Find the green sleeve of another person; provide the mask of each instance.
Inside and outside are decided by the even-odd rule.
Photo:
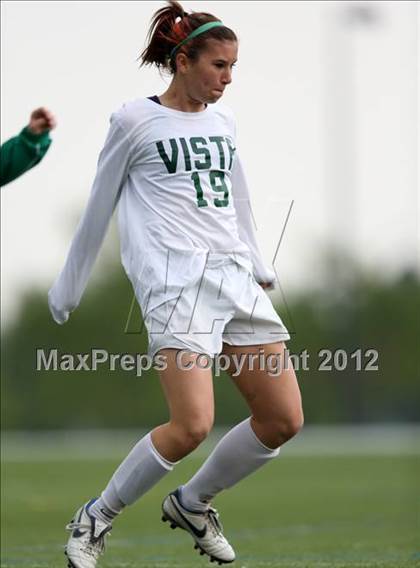
[[[2,186],[10,182],[40,162],[46,153],[52,141],[49,135],[49,131],[39,134],[34,134],[25,126],[18,136],[11,138],[1,145],[0,154],[0,185]]]

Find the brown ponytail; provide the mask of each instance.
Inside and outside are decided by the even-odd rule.
[[[147,37],[148,45],[140,55],[141,65],[155,65],[160,69],[166,69],[172,74],[176,73],[175,55],[170,59],[170,54],[174,47],[187,37],[193,30],[206,23],[220,20],[211,14],[194,12],[188,15],[176,0],[168,0],[168,5],[160,9],[154,14]],[[210,37],[222,41],[237,41],[237,37],[233,31],[224,26],[213,28],[190,40],[178,49],[176,53],[183,52],[192,60],[198,59],[199,55],[206,47],[206,42]]]

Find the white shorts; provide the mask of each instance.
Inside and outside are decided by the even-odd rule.
[[[206,354],[213,357],[221,353],[224,342],[234,346],[266,344],[290,339],[288,332],[274,308],[268,296],[248,270],[222,254],[211,254],[208,259],[204,273],[199,281],[190,286],[185,286],[177,297],[165,301],[147,313],[144,319],[149,338],[148,355],[152,358],[163,348],[173,348]]]

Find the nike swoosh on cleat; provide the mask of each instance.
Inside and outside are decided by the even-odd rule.
[[[190,528],[195,535],[199,538],[203,538],[206,534],[207,530],[207,526],[203,527],[203,529],[199,529],[192,524],[182,513],[172,498],[171,499],[172,503],[177,511],[180,515],[184,521]]]
[[[102,508],[100,508],[101,513],[108,519],[112,521],[113,519],[113,517]]]
[[[79,538],[85,534],[86,534],[87,531],[80,531],[79,529],[75,529],[73,532],[72,536],[75,538]]]

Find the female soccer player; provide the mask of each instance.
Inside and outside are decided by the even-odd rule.
[[[94,568],[115,517],[128,505],[133,504],[202,442],[212,427],[214,407],[211,369],[197,363],[200,357],[230,356],[229,373],[250,407],[251,416],[227,432],[194,477],[168,495],[162,503],[163,520],[190,533],[199,552],[222,564],[234,561],[235,552],[223,534],[222,526],[210,502],[223,490],[231,487],[279,454],[280,446],[296,434],[302,425],[301,397],[294,372],[286,359],[284,341],[290,337],[263,289],[273,285],[274,273],[265,267],[256,242],[249,205],[249,193],[235,143],[235,124],[231,111],[218,102],[232,79],[232,68],[237,60],[238,42],[235,33],[212,15],[205,13],[186,14],[179,3],[172,1],[156,12],[150,29],[147,47],[141,55],[142,64],[150,64],[167,70],[173,75],[169,88],[161,95],[131,101],[112,115],[109,133],[100,157],[90,199],[73,240],[65,266],[49,293],[49,305],[55,321],[63,324],[79,302],[114,209],[118,203],[122,261],[138,299],[148,331],[150,357],[165,358],[159,375],[170,413],[170,422],[159,426],[139,440],[115,472],[100,497],[83,504],[67,527],[71,532],[65,551],[71,568]],[[273,356],[284,359],[281,376],[274,376],[262,362]]]

